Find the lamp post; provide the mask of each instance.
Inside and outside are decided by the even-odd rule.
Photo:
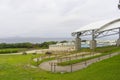
[[[118,7],[120,10],[120,0],[119,0]]]

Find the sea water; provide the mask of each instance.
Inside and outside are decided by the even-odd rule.
[[[63,41],[64,40],[69,41],[73,41],[75,39],[71,38],[2,38],[1,40],[0,38],[0,43],[22,43],[26,42],[35,43],[40,43],[50,41]],[[89,47],[89,44],[81,44],[81,47]],[[108,46],[105,44],[97,44],[98,47],[104,46]]]
[[[61,41],[65,40],[68,41],[72,41],[74,39],[70,38],[1,38],[0,41],[0,43],[21,43],[25,42],[36,43],[40,43],[50,41]]]

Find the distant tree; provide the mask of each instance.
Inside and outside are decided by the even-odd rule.
[[[49,46],[49,45],[58,43],[55,41],[50,41],[48,42],[44,42],[40,44],[36,43],[38,44],[28,43],[30,42],[22,43],[13,43],[9,44],[5,43],[0,43],[0,49],[9,48],[48,48]]]
[[[69,41],[64,40],[59,43],[67,43]]]
[[[56,44],[58,42],[54,41],[50,41],[48,42],[44,42],[40,44],[40,47],[43,48],[49,48],[49,45]]]
[[[86,42],[88,40],[82,40],[82,42]]]

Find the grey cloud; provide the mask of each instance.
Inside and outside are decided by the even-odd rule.
[[[118,0],[0,0],[0,37],[22,36],[27,37],[41,37],[39,36],[46,37],[70,37],[71,35],[70,33],[76,29],[80,27],[95,21],[113,17],[118,17],[120,12],[117,8],[117,6]]]

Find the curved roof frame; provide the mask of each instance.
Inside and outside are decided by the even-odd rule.
[[[116,20],[111,21],[109,23],[105,24],[98,29],[98,28],[96,32],[101,32],[103,28],[103,29],[109,26],[109,25],[116,23],[116,22],[120,22],[120,19],[116,19]],[[106,30],[111,30],[111,29],[114,29],[114,28],[106,29]],[[116,27],[119,28],[120,26]],[[116,28],[115,28],[116,29]],[[105,31],[105,30],[104,30]]]
[[[87,35],[92,35],[94,30],[94,34],[95,36],[94,36],[95,38],[105,37],[106,36],[114,35],[120,33],[119,30],[120,29],[120,26],[116,26],[116,25],[120,25],[120,19],[113,19],[113,20],[103,21],[103,22],[97,22],[97,23],[93,23],[95,27],[95,28],[91,28],[91,29],[89,29],[91,27],[92,27],[91,24],[90,25],[84,26],[87,27],[88,26],[88,29],[86,28],[86,30],[85,31],[83,26],[83,30],[79,31],[80,29],[76,30],[75,32],[72,33],[72,36],[76,36],[79,33],[79,36],[87,36]],[[99,27],[96,27],[95,25],[98,25]],[[103,23],[103,24],[100,24]],[[115,24],[113,25],[113,24]],[[115,25],[115,27],[114,26]],[[99,25],[98,24],[99,24]],[[112,25],[112,26],[111,26]],[[81,28],[82,29],[82,28]]]
[[[95,35],[95,38],[99,38],[109,36],[119,34],[119,30],[120,26],[119,28],[109,29],[111,30],[106,30],[101,32],[97,32]]]

